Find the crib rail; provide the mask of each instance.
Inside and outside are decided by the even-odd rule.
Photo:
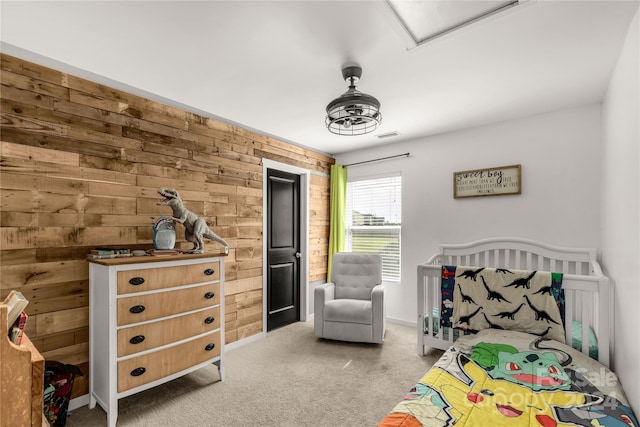
[[[427,264],[441,263],[447,265],[461,265],[495,267],[545,271],[561,272],[565,274],[588,275],[599,276],[603,274],[596,258],[596,250],[592,248],[568,248],[551,245],[529,239],[517,238],[491,238],[465,244],[450,244],[441,246],[441,252],[430,259]]]
[[[611,282],[602,274],[594,249],[581,249],[556,247],[529,240],[513,239],[488,239],[463,245],[445,245],[441,247],[442,252],[433,256],[428,262],[418,265],[417,272],[418,334],[418,354],[423,355],[425,346],[446,349],[450,346],[461,332],[455,329],[441,327],[438,322],[441,303],[440,281],[442,265],[469,266],[477,266],[559,272],[563,272],[563,288],[565,292],[565,321],[566,343],[572,345],[574,321],[578,321],[582,328],[581,334],[582,352],[589,355],[589,335],[591,330],[597,339],[598,351],[598,361],[609,367],[613,336],[612,331],[613,298]]]

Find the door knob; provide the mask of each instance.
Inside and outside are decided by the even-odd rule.
[[[300,252],[296,252],[295,255],[296,258],[300,259],[302,255]]]

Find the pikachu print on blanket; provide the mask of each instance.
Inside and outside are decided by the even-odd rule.
[[[492,379],[485,370],[464,354],[457,353],[455,357],[458,367],[456,376],[440,368],[431,369],[405,399],[395,407],[393,412],[410,413],[425,426],[457,426],[468,427],[472,426],[551,427],[576,425],[563,423],[555,418],[555,408],[585,408],[590,405],[600,402],[602,398],[578,392],[562,390],[548,390],[546,386],[540,387],[536,392],[529,387],[507,379]],[[565,373],[560,373],[559,380],[552,383],[563,385],[570,381]],[[529,380],[540,382],[529,377],[520,379],[523,384]],[[547,365],[557,367],[556,362]]]

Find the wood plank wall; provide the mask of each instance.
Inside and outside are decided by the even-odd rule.
[[[231,343],[262,331],[262,159],[265,158],[319,172],[310,176],[310,282],[326,278],[329,211],[329,171],[333,158],[214,120],[3,54],[0,58],[1,107],[0,130],[0,298],[4,298],[11,289],[21,290],[29,300],[27,332],[38,349],[48,359],[78,365],[88,373],[88,265],[85,259],[89,250],[96,246],[117,246],[135,249],[152,248],[152,224],[157,216],[170,214],[170,208],[156,205],[158,186],[178,189],[188,208],[205,218],[211,229],[231,243],[231,250],[226,262],[226,342]],[[88,393],[87,376],[77,380],[73,395],[79,396]],[[178,248],[189,248],[180,226]],[[206,250],[217,252],[218,247],[211,241]]]

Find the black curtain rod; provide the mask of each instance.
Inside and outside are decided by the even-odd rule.
[[[343,165],[346,167],[357,165],[374,162],[391,159],[401,157],[407,157],[411,154],[407,152],[407,153],[396,155],[381,158],[364,161]]]

